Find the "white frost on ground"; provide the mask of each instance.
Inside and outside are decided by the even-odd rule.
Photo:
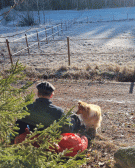
[[[25,14],[21,12],[13,10],[11,14],[15,16],[14,20],[6,23],[3,19],[0,25],[0,42],[6,42],[5,41],[6,36],[9,40],[9,42],[16,40],[17,38],[24,37],[24,35],[23,31],[30,30],[26,32],[28,36],[36,32],[37,29],[39,31],[44,30],[39,36],[40,40],[45,37],[44,27],[51,26],[61,22],[65,23],[65,21],[74,20],[75,24],[68,28],[68,30],[60,33],[61,36],[55,35],[55,40],[62,40],[48,43],[50,44],[40,43],[40,50],[38,49],[37,44],[30,48],[30,53],[36,54],[32,56],[28,56],[27,51],[18,54],[22,56],[13,56],[13,60],[15,61],[19,58],[20,62],[30,66],[39,67],[54,67],[63,65],[67,65],[68,61],[67,52],[67,44],[66,37],[69,36],[70,42],[71,64],[75,64],[79,66],[85,66],[91,63],[117,63],[123,65],[134,66],[135,62],[135,54],[134,50],[135,46],[134,40],[135,30],[135,8],[133,7],[127,8],[116,8],[106,9],[84,10],[79,11],[75,10],[45,11],[45,18],[46,22],[45,26],[44,25],[44,18],[43,11],[40,11],[40,18],[41,22],[39,26],[27,27],[19,27],[15,26],[19,21],[21,15],[25,16]],[[11,51],[12,54],[18,51],[18,49],[26,48],[25,38],[23,38],[24,43],[10,43]],[[7,48],[4,48],[3,44],[1,43],[0,48],[1,59],[8,63],[10,62],[7,50]],[[37,12],[33,12],[34,19],[37,20],[38,18]],[[28,40],[36,40],[36,33],[34,37],[28,38]],[[17,33],[19,35],[12,36]],[[3,11],[0,11],[1,15]],[[0,21],[2,18],[0,15]]]

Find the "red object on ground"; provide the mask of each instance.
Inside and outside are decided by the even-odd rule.
[[[68,133],[64,133],[63,132],[61,141],[57,144],[55,144],[56,148],[53,149],[58,153],[64,151],[66,149],[71,149],[72,147],[72,152],[66,154],[66,156],[75,156],[79,151],[80,153],[86,149],[87,149],[88,145],[88,141],[87,137],[83,136],[79,135],[81,134]],[[29,128],[26,128],[24,133],[20,135],[15,138],[14,143],[16,144],[20,143],[24,141],[26,137],[26,135],[30,133],[28,129]],[[40,147],[40,145],[35,142],[34,141],[33,146],[38,147]],[[30,139],[35,139],[33,138],[40,136],[38,135],[35,136]],[[54,148],[50,147],[50,150]]]
[[[63,133],[62,136],[63,136],[62,139],[58,144],[60,147],[59,151],[61,152],[66,149],[70,149],[73,148],[72,151],[74,151],[69,153],[65,155],[68,156],[75,156],[80,150],[80,153],[86,149],[87,149],[88,145],[88,141],[87,137],[83,136],[80,136],[80,134],[68,133]]]
[[[29,128],[25,128],[25,132],[17,136],[14,140],[14,144],[17,144],[23,142],[25,139],[27,134],[30,134]],[[40,145],[36,142],[35,141],[32,145],[36,147],[40,147]],[[38,137],[40,135],[39,134],[35,135],[35,136],[31,138],[31,140]]]
[[[14,140],[14,144],[17,144],[23,142],[25,139],[27,134],[30,134],[30,132],[28,128],[25,128],[25,132],[17,136],[16,137]]]

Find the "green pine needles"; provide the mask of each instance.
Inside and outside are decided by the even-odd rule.
[[[72,109],[62,118],[58,122],[54,121],[54,123],[47,128],[40,132],[40,128],[43,128],[43,125],[39,124],[34,132],[30,132],[27,137],[22,143],[16,144],[12,144],[11,142],[17,134],[17,130],[19,129],[15,124],[16,119],[20,119],[30,114],[22,107],[26,107],[29,104],[33,102],[34,95],[31,91],[28,95],[27,90],[32,84],[32,82],[25,82],[25,76],[23,70],[26,68],[21,64],[17,62],[16,64],[11,66],[11,69],[6,72],[6,76],[1,74],[0,79],[0,167],[3,168],[53,168],[51,167],[60,168],[72,168],[81,166],[82,164],[86,163],[85,151],[73,157],[65,157],[65,153],[71,152],[66,150],[62,152],[58,153],[55,150],[57,146],[53,144],[58,144],[61,138],[61,127],[65,124],[69,124],[70,119],[67,118],[71,113]],[[32,144],[35,143],[40,144],[40,147],[34,147]],[[40,134],[38,137],[34,135]],[[31,138],[34,137],[36,138]]]

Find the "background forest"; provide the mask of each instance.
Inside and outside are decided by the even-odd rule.
[[[52,9],[53,10],[78,9],[86,9],[84,8],[93,9],[105,8],[123,7],[128,7],[135,6],[135,0],[24,0],[22,4],[22,0],[0,0],[0,9],[4,8],[4,7],[13,5],[15,1],[15,3],[21,2],[20,3],[20,5],[16,7],[19,10],[26,10],[26,6],[29,6],[29,10],[48,10]]]

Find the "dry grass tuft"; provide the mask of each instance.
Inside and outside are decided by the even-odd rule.
[[[120,66],[116,65],[115,70],[116,73],[120,72]]]
[[[81,79],[98,80],[113,80],[121,82],[135,82],[135,67],[131,66],[124,66],[116,64],[100,64],[90,63],[92,64],[88,64],[84,67],[76,66],[78,65],[68,66],[64,66],[52,68],[48,68],[34,67],[26,67],[25,72],[28,77],[33,78],[33,77],[37,78],[41,78],[48,79],[52,78],[77,79]]]
[[[65,66],[61,66],[57,71],[67,71],[69,69]]]
[[[69,69],[75,70],[79,70],[79,67],[75,66],[73,66],[70,68]]]

